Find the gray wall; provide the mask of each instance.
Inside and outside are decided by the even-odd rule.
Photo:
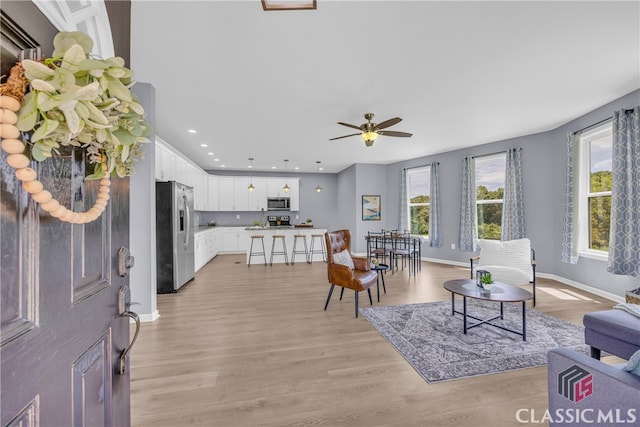
[[[550,131],[410,160],[387,166],[387,182],[386,193],[391,204],[397,206],[400,202],[400,180],[402,169],[429,164],[434,161],[440,162],[443,236],[443,246],[439,248],[423,247],[423,257],[449,261],[467,263],[471,254],[451,249],[451,243],[455,244],[457,249],[461,190],[461,167],[464,156],[476,156],[502,151],[511,147],[523,147],[523,176],[526,230],[536,251],[538,271],[557,276],[579,285],[586,285],[622,298],[626,291],[639,286],[640,282],[637,278],[618,276],[606,272],[606,262],[581,257],[577,265],[571,265],[560,262],[561,237],[564,200],[566,149],[566,135],[604,119],[611,117],[615,110],[640,104],[640,89],[558,128]]]
[[[143,321],[154,320],[157,316],[156,281],[156,234],[155,219],[156,215],[155,202],[155,144],[149,143],[143,145],[144,157],[135,167],[135,173],[130,179],[130,252],[135,258],[135,265],[130,271],[131,302],[136,304],[130,308],[140,315]],[[138,96],[141,105],[145,110],[145,119],[154,126],[155,122],[155,88],[149,83],[136,83],[131,90]],[[155,135],[149,135],[150,142],[155,140]]]
[[[623,296],[627,290],[640,286],[640,279],[627,276],[614,275],[606,271],[606,262],[580,257],[578,263],[573,265],[560,262],[562,222],[564,201],[563,186],[554,187],[553,196],[554,222],[553,233],[549,238],[554,242],[553,274],[579,283],[586,284],[618,296]],[[554,149],[550,162],[553,166],[552,172],[556,182],[564,183],[565,175],[564,166],[566,159],[566,135],[610,117],[615,110],[631,108],[636,105],[640,105],[640,89],[593,111],[549,133],[549,138]],[[637,219],[640,222],[640,212]]]

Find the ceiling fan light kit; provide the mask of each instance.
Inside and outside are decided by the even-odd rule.
[[[332,138],[329,140],[335,140],[357,135],[360,135],[364,141],[366,146],[371,147],[380,134],[381,135],[396,137],[411,137],[412,133],[393,131],[387,131],[383,130],[398,123],[403,120],[399,117],[389,119],[377,124],[372,122],[374,115],[373,113],[366,113],[364,116],[367,121],[368,122],[358,126],[342,122],[338,122],[338,124],[348,127],[360,130],[360,133],[355,133],[338,137]]]

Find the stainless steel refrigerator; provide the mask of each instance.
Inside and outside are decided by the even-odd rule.
[[[193,188],[174,181],[167,182],[156,182],[156,248],[157,270],[157,293],[164,293],[176,292],[195,276],[194,253],[193,202]]]

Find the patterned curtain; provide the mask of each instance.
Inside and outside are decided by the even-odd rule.
[[[430,170],[430,200],[429,223],[429,247],[441,247],[442,243],[441,211],[441,209],[439,175],[439,162],[432,162]]]
[[[640,211],[640,106],[636,106],[633,110],[623,110],[615,112],[613,118],[612,159],[612,179],[611,218],[609,252],[607,271],[617,274],[640,277],[640,222],[638,218]]]
[[[565,176],[566,180],[564,203],[564,211],[562,229],[562,238],[561,261],[565,263],[576,264],[578,261],[578,238],[576,218],[578,214],[578,197],[579,195],[578,182],[573,172],[579,170],[578,164],[579,154],[579,135],[569,133],[567,137],[567,159]]]
[[[475,174],[475,166],[473,157],[467,157],[463,159],[462,190],[460,219],[459,240],[458,244],[460,251],[475,252],[477,249],[477,243],[478,237],[476,216],[477,218],[476,197]]]
[[[408,226],[409,220],[408,215],[407,186],[407,169],[403,168],[401,171],[401,180],[400,199],[400,203],[398,219],[398,223],[397,230],[405,230]]]
[[[522,147],[507,149],[506,158],[505,185],[503,200],[501,240],[506,241],[511,240],[520,239],[525,237],[525,224],[522,173]]]

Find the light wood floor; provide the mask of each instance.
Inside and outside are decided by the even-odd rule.
[[[316,426],[517,426],[515,415],[519,408],[532,408],[539,418],[547,407],[546,366],[434,384],[426,383],[391,345],[363,317],[355,318],[353,292],[346,292],[342,302],[335,291],[326,313],[323,308],[329,287],[324,263],[246,267],[244,255],[220,255],[197,273],[195,280],[176,294],[158,295],[159,320],[143,325],[131,359],[132,426]],[[386,275],[387,295],[382,294],[380,304],[386,305],[449,300],[450,294],[441,287],[445,280],[468,276],[466,268],[423,262],[421,272],[414,278],[403,272]],[[616,303],[550,280],[539,279],[537,310],[580,325],[584,313],[611,308]],[[361,306],[369,306],[365,292],[360,297]]]

